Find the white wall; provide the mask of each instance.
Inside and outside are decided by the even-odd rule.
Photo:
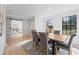
[[[35,17],[33,17],[29,19],[23,19],[23,35],[29,35],[31,32],[33,25],[32,27],[32,22],[35,23]],[[34,26],[35,26],[35,25],[34,24]]]
[[[41,16],[35,16],[35,28],[37,31],[38,32],[44,31],[43,30],[43,20]]]
[[[29,34],[31,34],[31,32],[34,28],[35,30],[35,17],[32,17],[32,18],[28,20],[29,25],[29,29],[28,30]]]
[[[3,8],[0,8],[0,9],[3,13],[4,18],[3,21],[2,28],[3,26],[2,35],[0,38],[0,54],[2,54],[4,50],[4,48],[6,44],[6,23],[5,19],[6,21],[5,16],[5,10]],[[1,4],[0,6],[1,7]]]
[[[39,32],[45,32],[46,30],[46,20],[43,18],[47,17],[43,15],[39,15],[35,16],[29,19],[23,19],[23,33],[24,35],[28,35],[30,31],[29,29],[31,29],[29,27],[31,26],[29,24],[32,22],[36,23],[34,25],[34,29],[36,29],[38,33]]]
[[[25,19],[23,19],[23,35],[26,35],[28,31],[27,32],[28,28],[28,21]]]
[[[54,22],[54,29],[59,30],[60,30],[62,34],[62,21],[62,17],[73,15],[77,15],[77,35],[74,39],[73,43],[77,43],[75,44],[79,43],[79,38],[78,40],[79,36],[79,10],[74,10],[67,12],[53,16]]]
[[[77,15],[77,34],[75,38],[74,39],[73,43],[77,43],[75,44],[79,43],[79,38],[78,40],[79,36],[79,9],[75,10],[73,10],[59,14],[52,16],[53,21],[54,25],[52,26],[54,26],[54,30],[60,30],[62,35],[62,17],[73,15]],[[38,32],[45,32],[46,28],[46,19],[47,21],[46,17],[41,15],[42,16],[35,16],[35,28],[37,31]]]
[[[46,29],[45,28],[46,23],[45,22],[44,16],[35,16],[29,19],[23,19],[23,33],[24,35],[28,35],[30,31],[30,26],[29,23],[30,25],[33,21],[35,24],[34,25],[34,29],[36,29],[38,33],[39,32],[45,32]]]
[[[35,16],[35,28],[37,31],[38,32],[45,32],[45,31],[46,27],[45,29],[46,19],[45,21],[44,16]]]

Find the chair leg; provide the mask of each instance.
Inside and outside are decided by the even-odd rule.
[[[38,49],[41,48],[41,44],[39,43],[40,42],[36,43],[36,45]]]
[[[33,46],[34,48],[35,44],[33,41]]]
[[[47,55],[48,53],[48,49],[47,48],[43,48],[40,44],[40,49],[39,47],[40,51],[41,52],[43,53],[41,54]]]
[[[43,48],[43,52],[45,56],[46,55],[48,54],[47,48]]]
[[[56,53],[55,54],[59,53],[59,49],[60,48],[56,47],[55,48]]]
[[[37,43],[33,42],[33,47],[38,47]]]
[[[69,55],[72,55],[72,52],[70,48],[68,51]]]
[[[43,49],[41,45],[40,44],[40,48],[39,48],[42,53],[43,51]]]
[[[54,50],[56,55],[57,53],[57,47],[55,45],[55,49]]]

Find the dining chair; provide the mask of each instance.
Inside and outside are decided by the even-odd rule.
[[[71,47],[72,41],[75,36],[76,36],[76,34],[72,34],[70,37],[69,42],[68,43],[62,42],[57,42],[56,46],[56,52],[58,49],[57,48],[61,48],[65,50],[67,50],[69,55],[72,54]]]
[[[60,31],[58,30],[54,30],[54,34],[60,34]],[[57,44],[57,43],[58,42],[54,43]],[[58,48],[57,48],[58,50],[60,49]]]
[[[60,34],[60,31],[58,30],[54,30],[54,34]],[[53,44],[52,40],[49,40],[48,42],[52,48],[52,42]]]
[[[39,32],[40,41],[41,47],[41,51],[44,52],[46,53],[44,54],[48,54],[48,42],[46,34],[42,32]]]
[[[54,30],[54,34],[60,34],[60,31],[58,30]]]
[[[54,33],[52,34],[60,34],[60,31],[58,30],[54,30]],[[49,44],[53,43],[52,42],[52,40],[49,40]]]
[[[32,34],[33,40],[33,46],[39,46],[40,40],[40,39],[36,31],[37,30],[32,30]]]

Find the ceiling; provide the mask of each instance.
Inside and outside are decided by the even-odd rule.
[[[57,14],[66,12],[71,10],[78,9],[79,9],[79,4],[7,4],[5,5],[6,7],[6,12],[7,16],[14,16],[22,18],[28,18],[32,16],[41,15],[48,15],[46,16],[50,15],[53,16],[51,15],[56,15]]]

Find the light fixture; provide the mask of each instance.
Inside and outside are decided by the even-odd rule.
[[[50,8],[47,9],[50,10]]]
[[[21,16],[21,18],[24,18],[24,16]]]

